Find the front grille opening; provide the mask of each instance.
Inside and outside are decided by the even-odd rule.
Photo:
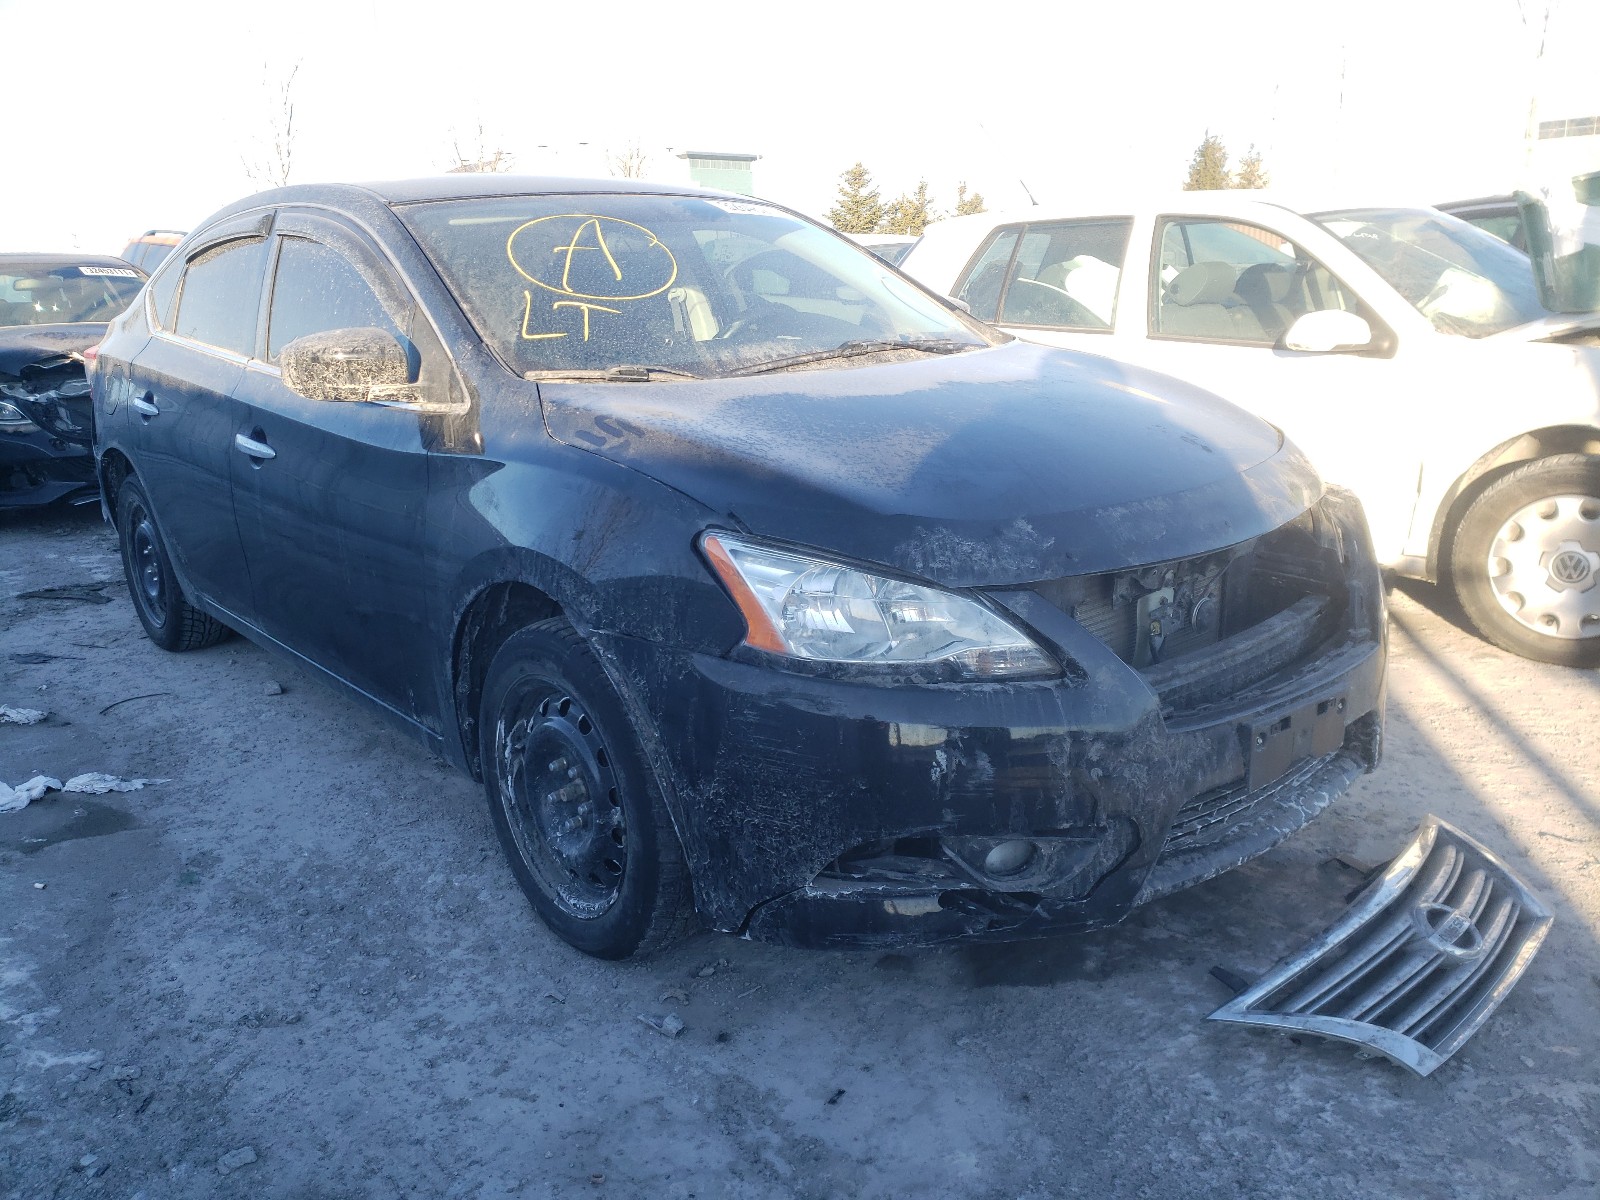
[[[1054,580],[1035,585],[1035,590],[1146,677],[1169,713],[1187,711],[1213,703],[1309,659],[1348,623],[1349,594],[1338,530],[1313,511],[1271,533],[1212,554],[1126,571]]]

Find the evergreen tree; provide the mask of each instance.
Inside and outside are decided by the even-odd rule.
[[[876,230],[884,215],[884,209],[877,188],[873,186],[870,173],[860,161],[841,174],[837,203],[825,216],[835,229],[844,233],[869,233]]]
[[[920,180],[913,193],[901,195],[884,209],[877,231],[882,233],[903,234],[920,237],[927,225],[938,218],[932,203],[926,180]]]
[[[1263,166],[1260,153],[1252,143],[1248,152],[1241,158],[1231,186],[1240,189],[1259,189],[1267,187],[1270,182],[1270,177]]]
[[[1202,190],[1225,189],[1232,186],[1232,180],[1228,170],[1226,149],[1220,137],[1208,133],[1194,152],[1186,181],[1183,185],[1183,190]]]
[[[984,199],[980,193],[967,194],[967,184],[963,181],[957,185],[957,199],[953,215],[960,216],[982,213],[987,211]]]

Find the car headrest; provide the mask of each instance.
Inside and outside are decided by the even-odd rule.
[[[1223,303],[1232,297],[1238,274],[1234,267],[1222,262],[1210,261],[1195,264],[1179,272],[1167,287],[1166,299],[1179,306],[1189,306],[1205,303]]]
[[[1285,304],[1288,298],[1293,276],[1289,268],[1277,264],[1264,263],[1252,265],[1241,272],[1235,288],[1237,295],[1248,303],[1262,302],[1279,305]]]

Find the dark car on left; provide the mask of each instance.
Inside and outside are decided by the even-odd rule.
[[[143,272],[120,259],[107,256],[0,253],[0,508],[40,505],[61,501],[88,502],[97,496],[92,449],[92,411],[83,355],[103,338],[108,322],[128,308],[146,280]]]

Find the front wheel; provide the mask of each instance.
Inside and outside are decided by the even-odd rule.
[[[120,548],[126,579],[137,615],[149,639],[164,650],[176,652],[208,647],[225,639],[231,632],[228,627],[190,604],[174,574],[169,555],[141,485],[131,474],[122,484],[115,502]]]
[[[1513,470],[1489,486],[1469,507],[1452,540],[1451,570],[1455,591],[1467,616],[1486,639],[1526,658],[1573,667],[1600,666],[1600,457],[1572,454],[1541,459]]]
[[[624,707],[589,646],[566,621],[556,618],[525,628],[508,639],[494,657],[485,679],[480,716],[480,752],[491,817],[520,886],[543,921],[573,947],[599,958],[620,959],[657,950],[685,929],[692,913],[681,849]]]

